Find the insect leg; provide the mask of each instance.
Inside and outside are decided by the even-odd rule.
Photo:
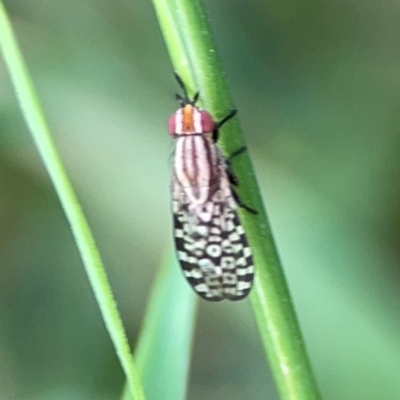
[[[234,186],[239,186],[239,181],[237,177],[231,168],[226,168],[226,172],[228,177],[229,183]]]
[[[259,214],[258,213],[258,211],[246,205],[240,198],[238,194],[232,186],[231,189],[232,195],[234,199],[238,206],[242,208],[255,215]]]
[[[227,121],[231,119],[238,114],[236,109],[232,109],[223,119],[215,124],[215,128],[213,132],[212,138],[214,142],[217,142],[219,137],[219,128],[221,128]]]
[[[239,180],[234,172],[231,164],[233,159],[247,150],[246,146],[242,146],[231,154],[225,161],[226,167],[226,171],[229,181],[231,185],[231,189],[233,197],[238,206],[245,209],[249,212],[253,214],[258,214],[258,211],[253,209],[245,204],[240,198],[238,194],[232,186],[239,186]]]
[[[232,168],[232,159],[243,153],[243,152],[247,150],[246,146],[242,146],[231,154],[225,161],[226,167],[226,171],[231,185],[238,186],[239,184],[238,178],[236,176]]]
[[[247,150],[247,147],[245,146],[243,146],[241,147],[235,151],[226,159],[226,162],[229,166],[231,163],[232,159],[236,157],[241,154]]]

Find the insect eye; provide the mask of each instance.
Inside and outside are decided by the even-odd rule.
[[[203,133],[208,133],[213,132],[215,128],[215,124],[211,115],[206,111],[202,110],[201,113],[201,124]]]
[[[172,135],[176,134],[176,113],[175,113],[169,118],[168,125],[168,132]]]

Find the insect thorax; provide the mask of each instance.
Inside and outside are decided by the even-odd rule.
[[[226,181],[226,173],[223,159],[219,150],[209,137],[205,135],[189,135],[176,138],[176,142],[174,162],[174,180],[181,187],[187,198],[189,203],[194,206],[200,205],[205,203],[212,197],[216,190],[224,187],[227,185],[221,185],[221,181]]]

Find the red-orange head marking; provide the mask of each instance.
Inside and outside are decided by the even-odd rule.
[[[216,125],[211,115],[206,111],[202,110],[195,105],[199,97],[199,91],[194,95],[192,99],[189,98],[185,85],[179,76],[175,72],[175,77],[183,90],[184,96],[176,94],[176,98],[179,102],[181,106],[169,119],[168,130],[171,135],[195,135],[211,133],[215,130]]]
[[[206,111],[198,108],[191,104],[185,104],[170,117],[168,125],[168,130],[171,135],[180,135],[203,134],[214,132],[215,124],[211,115]]]

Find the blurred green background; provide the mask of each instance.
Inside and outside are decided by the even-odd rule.
[[[315,372],[325,400],[400,400],[400,191],[399,124],[400,90],[400,3],[392,1],[351,0],[319,1],[206,0],[211,24],[257,173]],[[166,132],[166,122],[177,106],[172,94],[178,90],[151,1],[59,0],[7,0],[7,7],[59,150],[99,245],[132,344],[137,338],[151,284],[172,236],[169,197],[171,139]],[[124,378],[99,312],[63,212],[24,123],[2,59],[0,64],[0,399],[59,400],[118,399]],[[211,304],[201,301],[187,399],[278,399],[248,302]]]

